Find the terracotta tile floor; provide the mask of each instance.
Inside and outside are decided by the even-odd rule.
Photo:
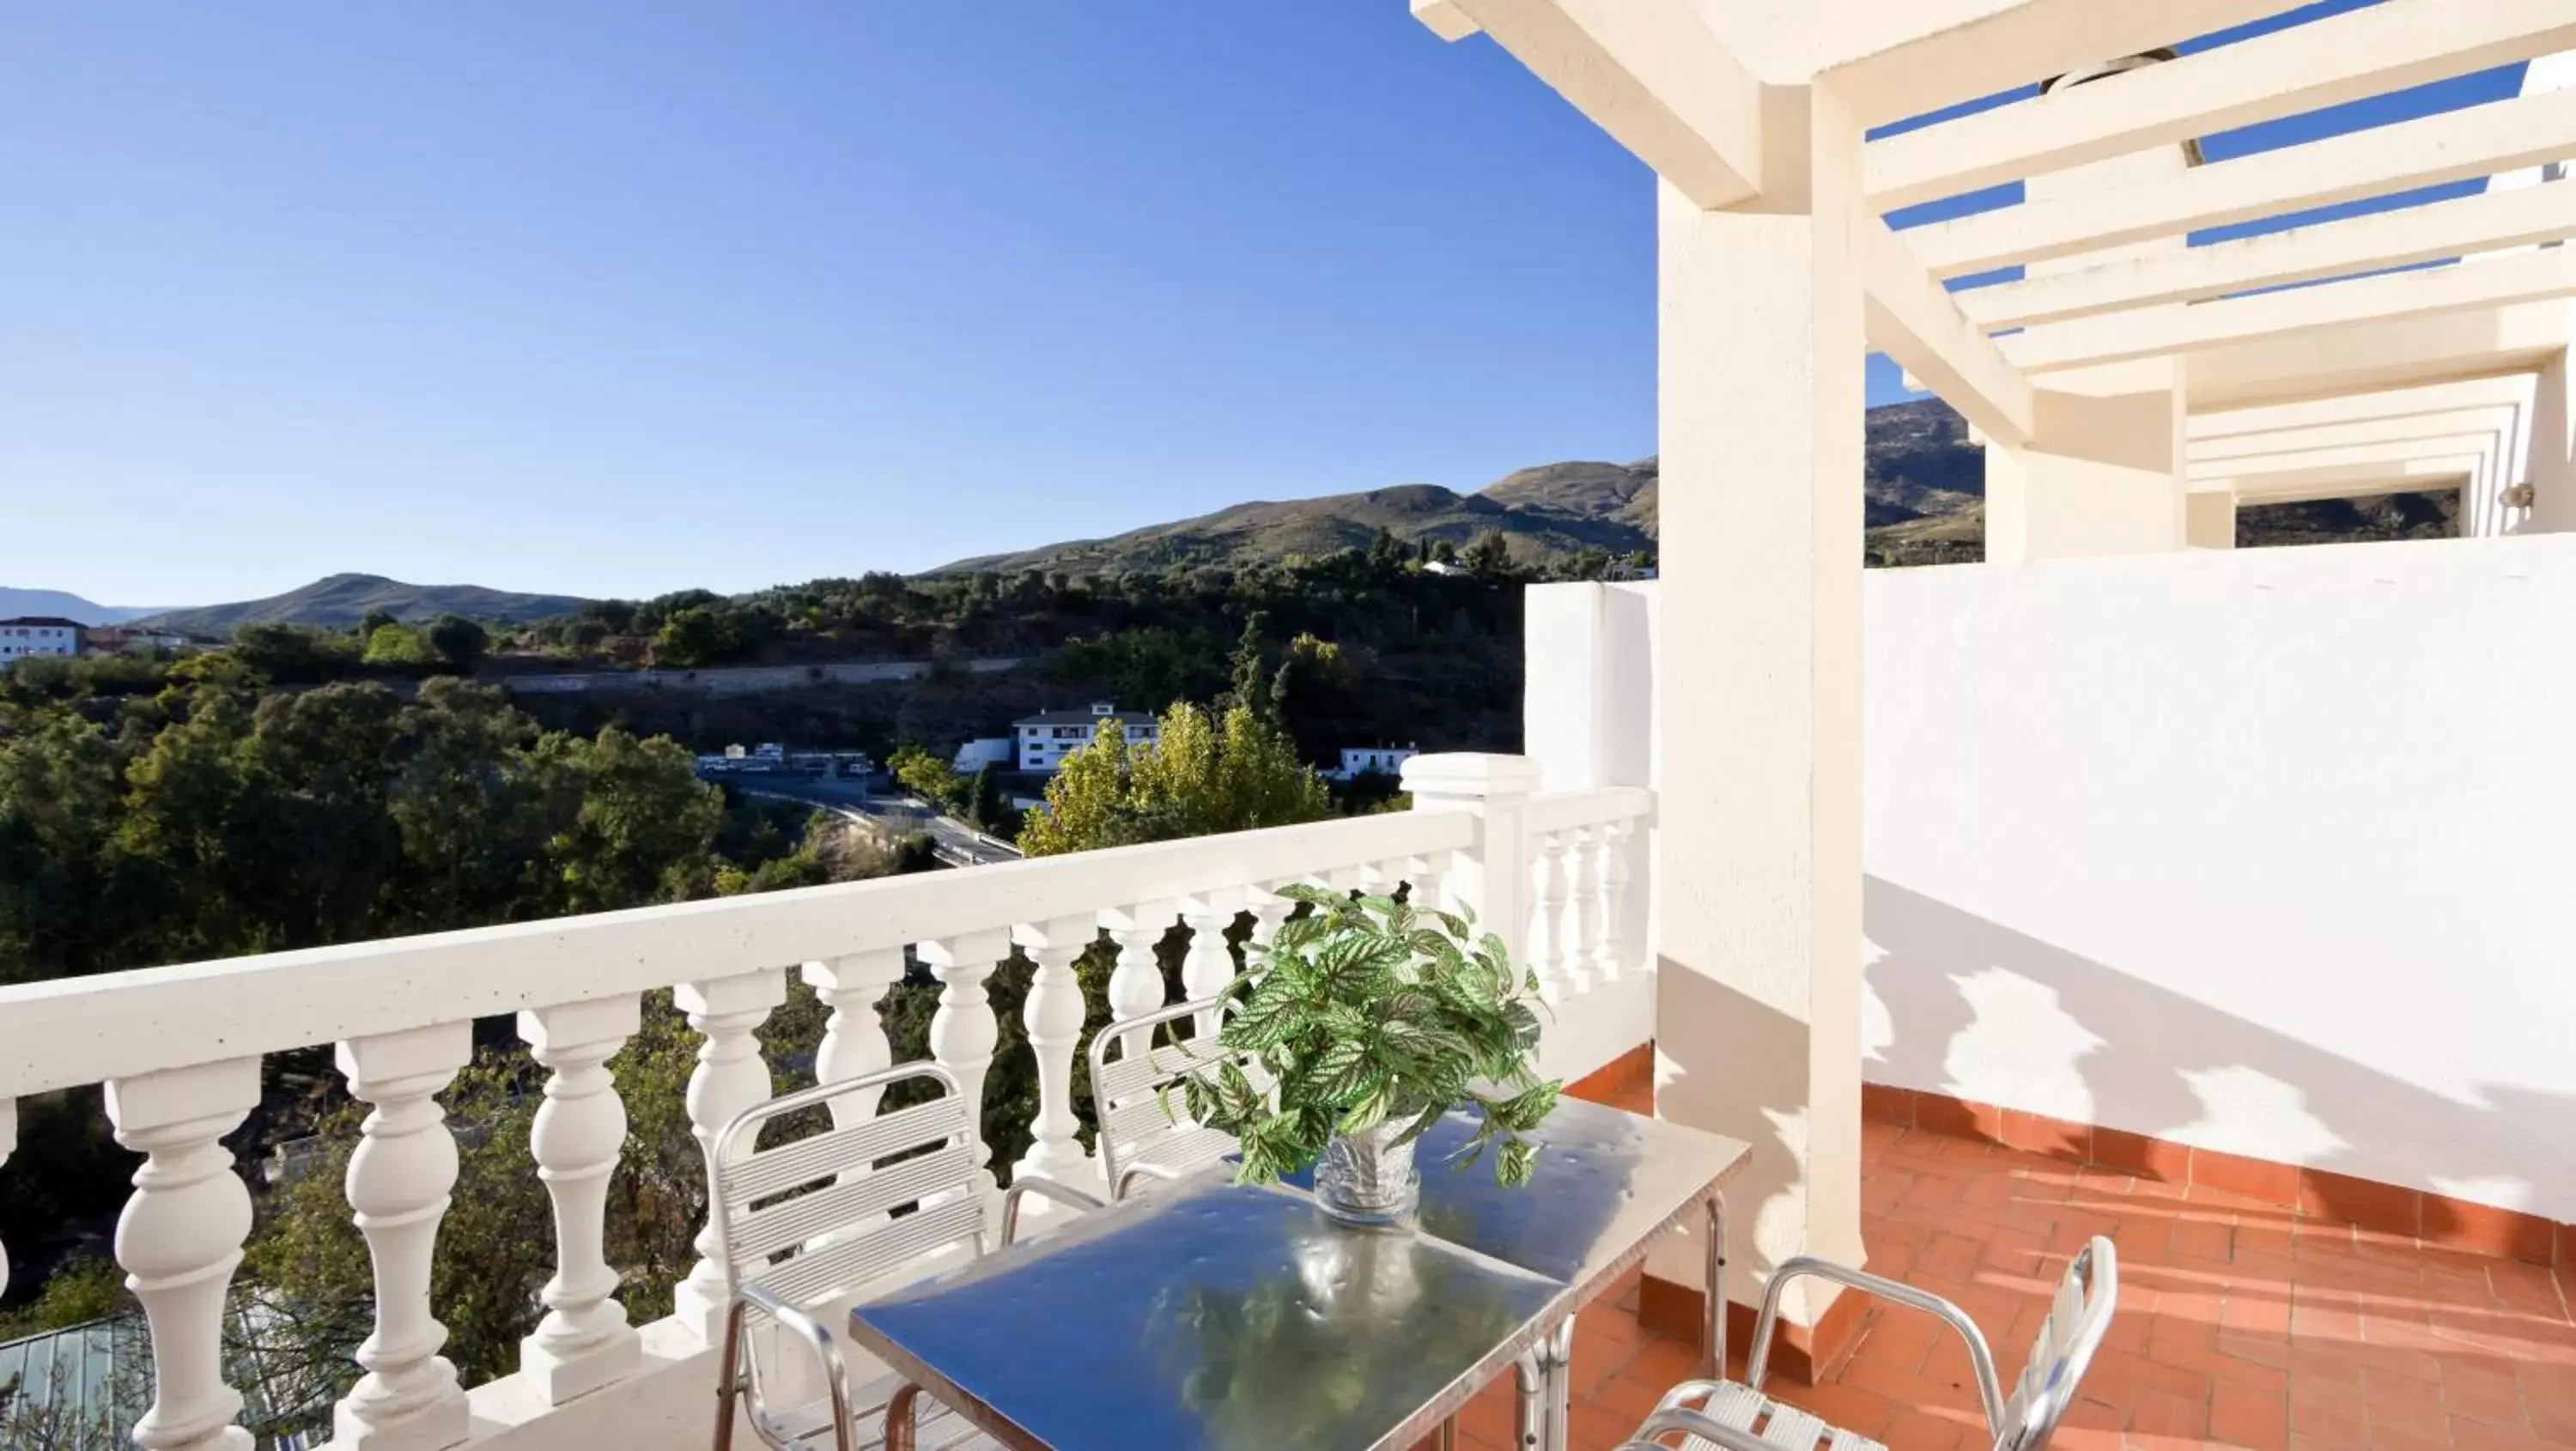
[[[2120,1253],[2121,1297],[2113,1328],[2053,1446],[2073,1451],[2212,1446],[2378,1451],[2576,1447],[2576,1275],[2432,1248],[2229,1195],[2072,1166],[1976,1141],[1866,1124],[1865,1235],[1871,1269],[1931,1288],[1962,1304],[1987,1332],[2007,1381],[2017,1373],[2070,1251],[2094,1233],[2109,1235]],[[1900,1450],[1985,1446],[1966,1356],[1956,1339],[1902,1310],[1873,1311],[1851,1361],[1821,1387],[1774,1386],[1775,1393]],[[1575,1344],[1575,1443],[1585,1451],[1615,1447],[1667,1387],[1694,1372],[1696,1346],[1640,1330],[1632,1281],[1580,1316]],[[1511,1446],[1509,1385],[1493,1387],[1462,1414],[1462,1441],[1495,1451]]]

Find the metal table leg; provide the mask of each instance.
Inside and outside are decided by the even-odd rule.
[[[1704,1343],[1709,1354],[1704,1377],[1713,1380],[1724,1380],[1727,1370],[1727,1303],[1725,1285],[1727,1258],[1727,1229],[1724,1196],[1722,1191],[1711,1198],[1709,1210],[1707,1256],[1707,1272],[1709,1325]]]
[[[1515,1364],[1518,1394],[1515,1419],[1516,1445],[1523,1451],[1570,1451],[1571,1352],[1575,1321],[1570,1317],[1549,1332]]]

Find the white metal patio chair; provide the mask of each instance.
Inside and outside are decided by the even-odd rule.
[[[2048,1444],[2109,1324],[2117,1299],[2116,1255],[2109,1240],[2095,1236],[2070,1264],[2009,1400],[2003,1395],[1991,1351],[1974,1321],[1947,1299],[1902,1283],[1817,1259],[1797,1258],[1782,1263],[1765,1293],[1746,1382],[1690,1381],[1673,1388],[1620,1451],[1667,1451],[1675,1444],[1687,1451],[1885,1451],[1878,1443],[1826,1423],[1801,1409],[1768,1399],[1762,1392],[1782,1288],[1803,1275],[1820,1277],[1929,1314],[1956,1330],[1967,1344],[1994,1451],[2039,1451]]]
[[[1174,1180],[1237,1151],[1239,1145],[1232,1134],[1187,1122],[1176,1084],[1182,1077],[1230,1057],[1251,1070],[1249,1055],[1227,1053],[1213,1030],[1193,1039],[1185,1036],[1202,1014],[1212,1023],[1220,1017],[1220,998],[1210,998],[1172,1005],[1154,1013],[1108,1025],[1095,1034],[1088,1056],[1102,1170],[1113,1201],[1124,1199],[1137,1179]],[[1173,1023],[1179,1041],[1155,1046],[1161,1029]]]
[[[975,1162],[968,1117],[973,1108],[948,1070],[927,1061],[909,1063],[772,1099],[737,1116],[719,1133],[709,1163],[711,1217],[730,1286],[720,1363],[714,1451],[732,1447],[738,1400],[756,1437],[778,1451],[873,1451],[883,1447],[956,1448],[994,1445],[962,1419],[892,1374],[853,1390],[838,1341],[808,1308],[939,1251],[969,1243],[977,1256],[985,1251],[984,1203],[971,1191]],[[931,1100],[764,1148],[755,1147],[761,1127],[786,1115],[826,1107],[838,1098],[922,1079],[933,1080],[943,1091]],[[782,1407],[772,1397],[783,1366],[765,1366],[755,1316],[812,1350],[826,1387],[822,1398]],[[1000,1239],[1011,1242],[1022,1196],[1033,1192],[1082,1210],[1104,1207],[1096,1197],[1029,1175],[1020,1175],[1005,1195]],[[889,1407],[902,1411],[905,1425],[890,1424]]]

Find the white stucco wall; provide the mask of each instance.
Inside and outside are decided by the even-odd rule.
[[[1873,571],[1865,584],[1866,1078],[2576,1220],[2576,604],[2576,537],[2540,536]]]

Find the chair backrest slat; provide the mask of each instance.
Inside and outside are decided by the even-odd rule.
[[[727,1204],[736,1207],[858,1167],[863,1169],[877,1159],[959,1134],[966,1124],[961,1096],[945,1093],[939,1098],[763,1150],[725,1164],[721,1175]]]
[[[981,1235],[984,1227],[984,1206],[971,1196],[933,1205],[866,1231],[802,1252],[755,1275],[749,1281],[792,1303],[807,1304],[824,1295],[877,1279],[931,1252]]]
[[[869,1222],[891,1209],[964,1184],[974,1167],[972,1146],[958,1144],[878,1170],[850,1174],[836,1184],[740,1215],[727,1238],[727,1249],[737,1273],[754,1272],[771,1255],[829,1232]]]

